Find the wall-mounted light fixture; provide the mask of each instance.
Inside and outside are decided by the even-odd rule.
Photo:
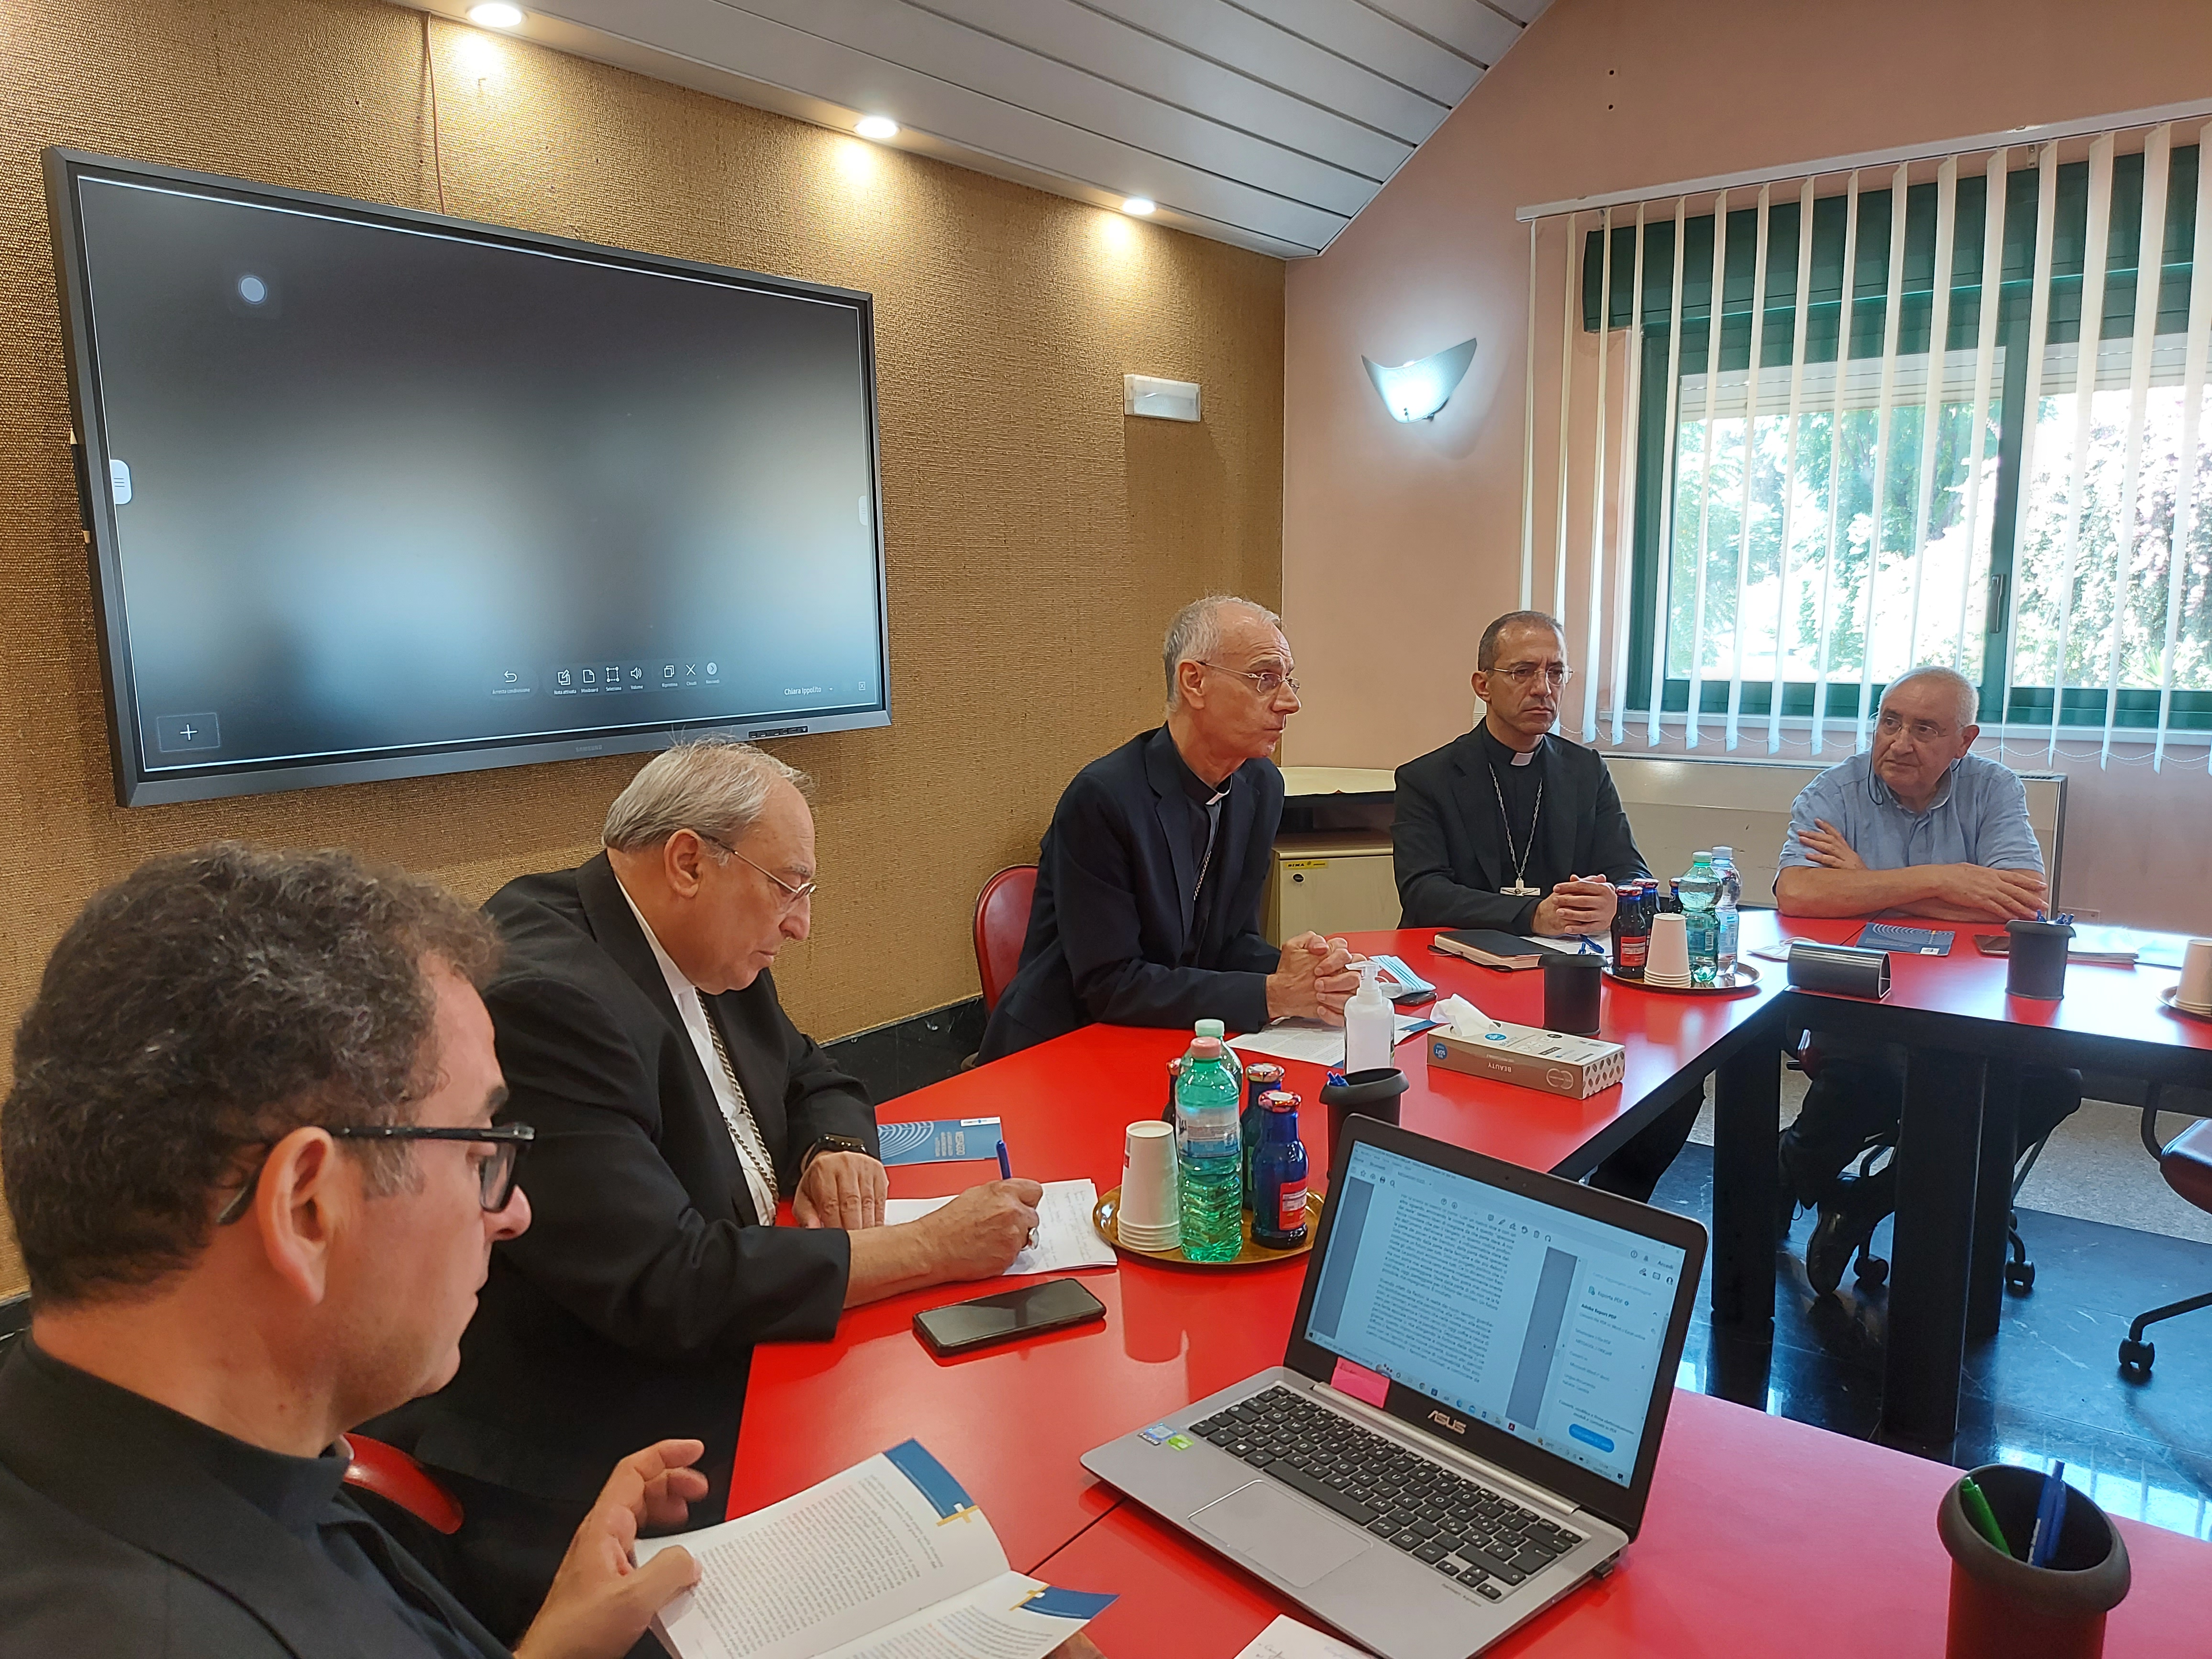
[[[501,3],[495,0],[487,0],[487,3],[481,3],[471,7],[467,15],[471,21],[485,27],[507,29],[519,27],[523,21],[523,14],[518,7],[510,3]]]
[[[1139,196],[1131,196],[1124,199],[1121,204],[1122,211],[1134,216],[1149,216],[1156,211],[1158,204],[1151,198]]]
[[[1468,369],[1478,343],[1471,338],[1426,357],[1395,367],[1382,366],[1363,356],[1362,361],[1385,406],[1395,420],[1403,422],[1431,419],[1444,406]]]
[[[882,142],[896,137],[900,131],[897,123],[890,118],[878,114],[870,114],[862,117],[856,124],[855,130],[858,136],[868,140]]]

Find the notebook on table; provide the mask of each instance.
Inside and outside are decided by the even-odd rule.
[[[1468,1152],[1355,1114],[1334,1152],[1331,1196],[1307,1270],[1284,1362],[1085,1455],[1084,1467],[1385,1659],[1466,1659],[1613,1565],[1639,1528],[1706,1246],[1698,1222]]]
[[[1440,932],[1432,939],[1433,950],[1457,956],[1484,966],[1504,970],[1534,969],[1540,965],[1544,952],[1519,936],[1492,929],[1467,929]]]
[[[1854,943],[1860,948],[1887,951],[1895,953],[1945,957],[1950,953],[1956,934],[1950,930],[1930,930],[1873,921],[1865,926]]]

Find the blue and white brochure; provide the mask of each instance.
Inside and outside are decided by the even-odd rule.
[[[890,1166],[994,1158],[1003,1135],[1001,1120],[995,1116],[957,1120],[884,1123],[878,1127],[884,1164]]]

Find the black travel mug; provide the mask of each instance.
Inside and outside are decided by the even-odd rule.
[[[1395,1125],[1400,1121],[1400,1099],[1408,1085],[1402,1072],[1394,1067],[1364,1070],[1347,1074],[1344,1085],[1325,1084],[1319,1096],[1327,1110],[1328,1170],[1333,1182],[1335,1158],[1341,1140],[1346,1118],[1358,1114]]]
[[[1972,1472],[2010,1547],[2002,1552],[1968,1521],[1957,1482],[1948,1488],[1939,1507],[1937,1532],[1953,1563],[1947,1635],[1946,1659],[2096,1659],[2101,1653],[2106,1614],[2128,1594],[2131,1574],[2125,1546],[2106,1514],[2080,1489],[2069,1490],[2057,1547],[2048,1565],[2036,1568],[2023,1559],[2031,1546],[2045,1477],[2033,1468],[1992,1464]]]
[[[2008,993],[2014,996],[2053,1000],[2063,999],[2069,943],[2075,933],[2071,925],[2059,922],[2016,920],[2008,922]]]
[[[1543,964],[1545,994],[1543,1021],[1546,1030],[1564,1034],[1593,1036],[1601,1028],[1601,989],[1604,959],[1601,955],[1548,952]]]

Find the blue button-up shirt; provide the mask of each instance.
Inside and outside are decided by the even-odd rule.
[[[1992,868],[2045,870],[2042,856],[2030,824],[2022,781],[2012,770],[1998,763],[1970,754],[1954,763],[1927,810],[1916,814],[1906,809],[1873,772],[1870,753],[1860,753],[1819,775],[1796,799],[1778,868],[1820,867],[1798,838],[1822,819],[1837,830],[1869,869],[1886,870],[1933,864],[1973,864]]]

